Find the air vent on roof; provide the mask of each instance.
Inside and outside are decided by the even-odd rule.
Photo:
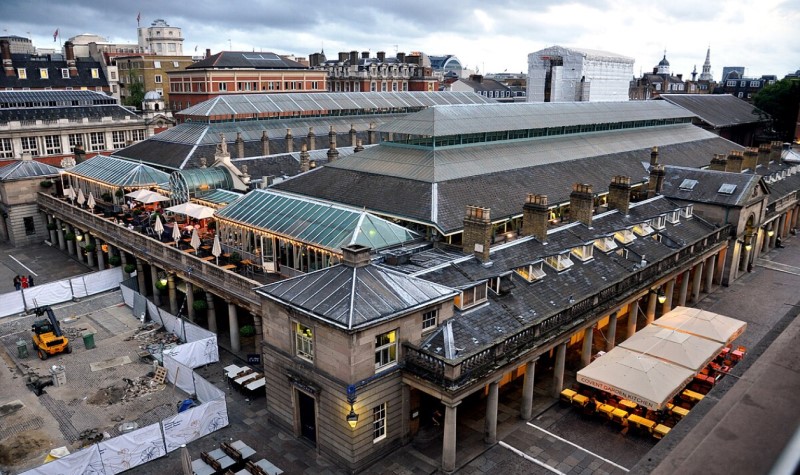
[[[682,190],[688,191],[693,190],[693,189],[696,185],[698,183],[697,180],[691,179],[684,179],[680,185],[679,184],[679,189]]]
[[[718,193],[724,194],[731,195],[735,192],[737,185],[733,184],[726,184],[728,183],[721,185],[718,191]]]

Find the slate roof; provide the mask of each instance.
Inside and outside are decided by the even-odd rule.
[[[12,60],[15,76],[0,75],[0,88],[18,88],[43,89],[47,87],[62,89],[68,87],[78,88],[83,87],[93,88],[98,87],[109,87],[106,79],[100,63],[89,58],[77,58],[76,65],[78,76],[66,78],[62,78],[61,70],[68,68],[66,60],[49,60],[45,57],[22,54],[14,54]],[[26,72],[26,79],[20,79],[17,72],[18,68],[24,68]],[[41,68],[46,68],[48,72],[48,79],[42,79],[40,73]],[[98,77],[93,79],[91,69],[98,69]]]
[[[237,68],[260,69],[310,69],[300,63],[288,59],[271,52],[248,52],[222,51],[190,65],[186,67],[187,70],[200,69],[216,69]]]
[[[342,264],[258,288],[256,292],[271,300],[293,307],[312,317],[348,330],[357,330],[407,314],[424,307],[451,299],[457,294],[453,289],[390,270],[371,265],[356,267]]]
[[[761,180],[760,176],[752,174],[736,173],[684,167],[667,166],[661,194],[669,198],[695,202],[737,207],[745,206]],[[724,184],[734,188],[730,193],[719,192]]]
[[[663,119],[676,119],[693,117],[695,114],[671,104],[657,101],[593,102],[562,102],[536,103],[528,102],[501,104],[493,101],[482,105],[442,106],[435,106],[385,124],[380,127],[381,131],[424,136],[444,136],[499,131],[537,129],[541,128]]]
[[[683,108],[700,118],[704,122],[715,128],[729,127],[737,125],[764,122],[769,120],[768,114],[749,103],[730,94],[661,94],[659,98]]]
[[[460,78],[458,81],[471,88],[476,92],[485,91],[501,91],[505,92],[511,89],[509,87],[491,78],[483,78],[479,81],[477,80]]]
[[[59,169],[44,163],[32,160],[21,160],[10,164],[0,167],[0,181],[4,182],[38,177],[57,176],[61,173]]]
[[[710,133],[706,138],[663,145],[654,140],[648,146],[610,153],[599,151],[596,155],[574,160],[565,160],[503,171],[465,177],[437,183],[432,183],[342,168],[337,165],[361,154],[357,154],[330,165],[276,184],[274,188],[367,209],[378,214],[434,225],[443,233],[449,234],[462,229],[466,205],[478,205],[491,208],[492,219],[500,219],[521,214],[525,196],[529,193],[546,194],[552,204],[568,202],[572,184],[578,182],[592,184],[595,193],[606,192],[613,175],[629,175],[634,183],[646,181],[651,146],[659,145],[661,164],[689,167],[705,167],[714,154],[744,148]],[[530,147],[539,146],[547,148],[547,142],[525,142]],[[561,153],[568,159],[573,150],[565,149]],[[587,133],[585,140],[590,141],[592,135]]]
[[[117,104],[117,100],[113,97],[95,91],[73,90],[22,90],[18,91],[0,91],[0,109],[11,108],[30,108],[53,107],[80,106],[107,105],[113,105]]]

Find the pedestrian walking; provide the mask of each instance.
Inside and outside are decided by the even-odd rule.
[[[17,291],[21,290],[21,279],[19,275],[16,275],[13,280],[13,282],[14,286]]]
[[[33,287],[34,285],[34,279],[32,275],[29,275],[28,278],[28,283],[29,287]]]
[[[28,288],[28,280],[26,276],[22,276],[21,279],[21,287],[24,289]]]

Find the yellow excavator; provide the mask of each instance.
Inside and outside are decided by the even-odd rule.
[[[34,348],[36,348],[38,356],[41,360],[46,360],[49,356],[61,353],[72,353],[68,338],[63,335],[59,324],[52,310],[49,306],[37,307],[33,310],[37,316],[47,315],[47,319],[36,320],[32,326],[32,337]]]

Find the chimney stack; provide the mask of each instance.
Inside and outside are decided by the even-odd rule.
[[[630,204],[631,180],[629,176],[614,176],[609,186],[608,205],[609,209],[617,209],[622,215],[628,215]]]
[[[726,171],[730,172],[739,173],[742,171],[742,166],[744,158],[742,152],[736,151],[732,151],[727,155],[727,160]]]
[[[235,141],[235,145],[237,154],[237,158],[243,158],[245,157],[244,150],[244,141],[241,135],[241,132],[237,132],[237,136]]]
[[[0,41],[0,54],[2,57],[3,66],[6,77],[15,77],[15,71],[13,67],[10,48],[10,43],[4,39]]]
[[[361,54],[361,58],[364,59],[368,59],[370,54],[369,51],[363,51]]]
[[[294,149],[293,144],[293,136],[291,130],[291,128],[287,128],[287,132],[285,136],[286,145],[286,149],[288,153],[292,153]]]
[[[364,150],[361,139],[357,140],[357,143],[353,151],[356,153],[360,152]]]
[[[268,156],[270,151],[269,148],[269,138],[266,130],[265,129],[262,133],[261,141],[262,147],[262,155],[264,156]]]
[[[782,160],[781,161],[782,147],[782,142],[778,141],[772,141],[770,144],[770,160],[776,164],[780,164]]]
[[[304,142],[301,146],[300,159],[300,171],[301,173],[309,171],[311,167],[310,164],[310,155],[307,148],[307,146]]]
[[[343,63],[347,61],[348,59],[348,53],[346,52],[339,52],[338,55],[338,62]]]
[[[354,66],[358,64],[358,52],[356,51],[351,51],[349,54],[349,61],[351,66]]]
[[[341,248],[342,252],[342,264],[348,267],[357,268],[366,266],[370,264],[371,260],[370,254],[371,248],[369,247],[357,244],[352,244]]]
[[[747,147],[744,152],[744,161],[742,166],[744,170],[748,170],[755,171],[758,160],[758,148]]]
[[[593,206],[594,199],[591,184],[574,183],[571,194],[570,195],[570,216],[572,221],[579,221],[592,228]]]
[[[768,166],[770,161],[770,144],[764,143],[758,146],[758,165],[763,166]]]
[[[381,63],[385,62],[386,53],[382,51],[378,51],[380,52],[377,52],[377,57],[380,63],[381,61]]]
[[[396,55],[398,62],[402,63],[405,63],[405,54],[404,52],[400,52]]]
[[[78,74],[74,52],[74,46],[72,42],[68,41],[64,45],[66,58],[66,62],[69,70],[70,77],[74,77],[78,76]]]
[[[489,254],[492,232],[492,228],[490,216],[490,209],[473,206],[467,206],[464,221],[463,240],[463,252],[466,254],[474,253],[475,256],[484,263],[489,261]]]
[[[723,154],[715,154],[710,163],[709,170],[718,171],[725,171],[727,166],[727,157]]]
[[[313,130],[313,127],[309,127],[309,130],[307,136],[307,140],[309,145],[309,150],[314,150],[316,149],[316,145],[315,134]]]
[[[356,148],[357,144],[357,132],[354,126],[354,124],[351,124],[351,128],[349,132],[351,141],[351,146]]]
[[[665,170],[663,165],[657,164],[650,167],[647,197],[651,198],[661,193],[663,187],[663,183],[665,175]]]
[[[211,52],[210,48],[207,48],[205,54],[205,58],[209,58],[211,56]]]
[[[376,133],[375,124],[376,123],[372,122],[369,124],[368,135],[368,143],[372,145],[377,143],[376,138]]]
[[[336,140],[336,133],[333,126],[331,124],[330,129],[328,136],[329,136],[329,149],[327,153],[327,158],[329,163],[336,161],[339,157],[339,153],[337,149]]]
[[[523,212],[522,235],[526,236],[530,235],[534,237],[539,241],[543,243],[547,243],[547,236],[549,212],[547,195],[532,194],[528,194],[523,207]]]
[[[659,151],[657,146],[653,146],[651,150],[650,161],[650,165],[653,166],[658,164],[659,156]]]

